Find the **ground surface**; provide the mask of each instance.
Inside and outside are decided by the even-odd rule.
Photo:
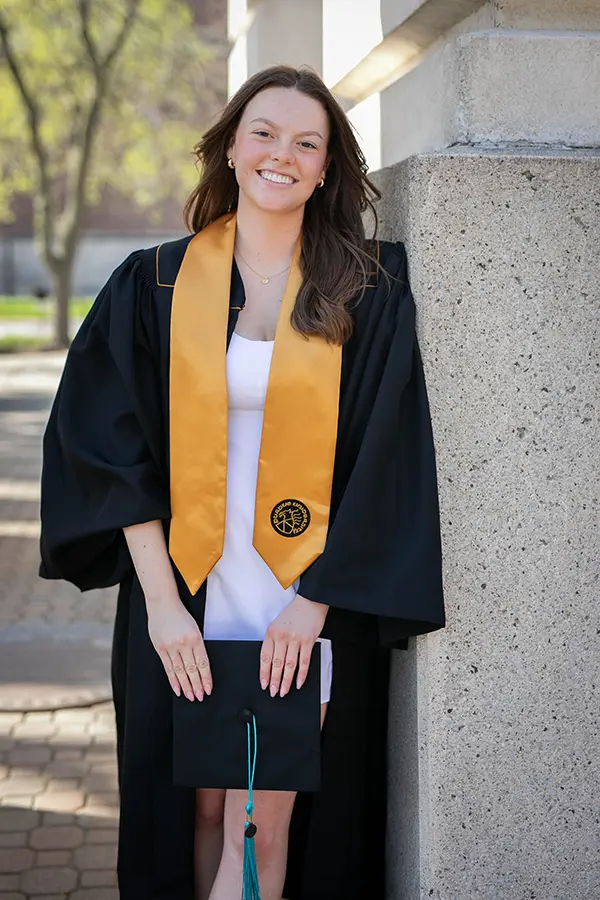
[[[38,577],[40,439],[63,364],[63,353],[0,356],[0,900],[117,900],[115,868],[116,856],[117,798],[113,712],[108,697],[108,656],[115,591],[80,592],[67,584],[44,581]],[[71,708],[47,708],[67,705]]]

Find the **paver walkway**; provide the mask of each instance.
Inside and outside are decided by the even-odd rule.
[[[114,720],[111,703],[102,703],[86,708],[30,712],[0,712],[0,900],[118,900],[115,871],[117,808]],[[36,576],[38,563],[40,439],[65,356],[59,353],[0,356],[0,634],[10,634],[10,629],[51,630],[55,636],[64,631],[66,654],[69,647],[67,638],[74,629],[106,629],[113,620],[114,591],[95,591],[83,593],[64,583],[43,581]],[[42,689],[33,678],[22,686],[23,709],[33,707]],[[38,661],[31,657],[36,642],[22,641],[24,669],[35,673]]]
[[[85,709],[25,713],[0,713],[0,900],[117,900],[116,873],[117,790],[114,757],[114,726],[112,706],[108,703]]]
[[[0,626],[24,622],[69,623],[74,622],[111,623],[113,618],[114,591],[91,591],[83,593],[71,585],[39,579],[37,572],[39,561],[39,482],[41,462],[41,438],[64,361],[64,353],[0,354]]]

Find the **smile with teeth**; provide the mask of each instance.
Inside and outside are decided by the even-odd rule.
[[[297,180],[289,176],[283,175],[273,172],[269,170],[258,170],[258,173],[263,180],[266,180],[271,182],[290,185],[295,183]]]

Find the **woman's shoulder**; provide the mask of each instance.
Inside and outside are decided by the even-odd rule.
[[[365,249],[372,260],[368,274],[367,290],[362,299],[369,297],[375,302],[368,305],[375,306],[381,304],[388,305],[391,298],[400,300],[408,283],[407,261],[405,247],[402,241],[373,240],[368,241]]]
[[[366,248],[372,260],[378,263],[372,264],[368,282],[359,302],[353,312],[356,326],[359,332],[371,333],[375,326],[393,333],[399,315],[408,308],[413,308],[414,304],[408,278],[405,245],[400,241],[372,240]]]
[[[173,288],[183,258],[193,235],[186,235],[184,237],[164,242],[150,247],[137,250],[130,254],[123,262],[117,271],[134,272],[138,279],[147,287],[151,289],[162,288]]]
[[[192,236],[182,238],[131,252],[112,272],[100,290],[86,318],[86,325],[95,332],[108,333],[115,320],[122,324],[128,321],[152,321],[159,310],[167,305],[163,302],[170,296],[180,264]],[[164,288],[171,288],[166,296]]]
[[[399,270],[403,270],[406,264],[406,250],[403,241],[391,241],[385,240],[373,239],[367,243],[367,251],[373,258],[377,260],[378,265],[374,275],[378,283],[382,276],[381,268],[389,274],[398,276]]]

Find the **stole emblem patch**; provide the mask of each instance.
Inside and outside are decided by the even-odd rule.
[[[293,499],[287,499],[277,504],[273,509],[271,513],[271,524],[275,531],[282,536],[291,538],[299,536],[306,531],[310,524],[310,513],[308,507],[300,501]]]

